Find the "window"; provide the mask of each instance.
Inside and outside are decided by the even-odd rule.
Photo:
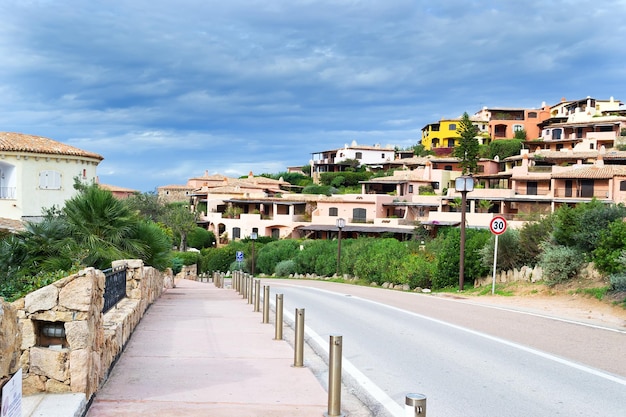
[[[513,131],[516,132],[524,130],[523,127],[523,125],[515,124],[517,125],[513,125]]]
[[[434,182],[433,181],[432,186],[434,190],[438,190],[440,186],[439,182]]]
[[[413,185],[411,184],[409,185],[408,186],[408,193],[413,193]]]
[[[356,152],[355,155],[355,159],[362,159],[362,152]]]
[[[626,181],[620,181],[620,191],[626,191]]]
[[[534,181],[528,181],[527,184],[527,195],[537,195],[538,189],[538,182]]]
[[[452,123],[450,124],[449,125],[449,130],[451,131],[455,131],[456,129],[456,124]]]
[[[382,159],[386,158],[385,157],[385,155],[383,152],[381,155]]]
[[[39,175],[39,189],[54,189],[56,190],[61,189],[61,174],[56,171],[49,170],[45,171],[41,171]]]
[[[258,229],[259,228],[256,227],[252,228],[252,232],[253,234],[257,234],[258,236]]]
[[[233,230],[233,239],[237,239],[240,238],[241,234],[241,229],[238,227],[234,227]]]
[[[276,228],[272,228],[271,231],[271,235],[273,239],[279,239],[280,237],[280,229]]]
[[[594,180],[582,180],[581,183],[581,194],[580,196],[584,198],[590,198],[594,197]]]
[[[329,210],[329,216],[338,216],[338,208],[336,207],[330,207]]]
[[[365,223],[366,221],[366,209],[360,208],[357,208],[353,209],[353,222],[357,223],[357,222],[361,223]]]
[[[552,139],[555,140],[560,140],[561,138],[562,133],[562,129],[553,129],[552,132]]]
[[[452,167],[453,169],[452,165],[445,165],[444,168],[445,171],[452,171]]]
[[[528,114],[528,118],[537,118],[537,113],[535,112],[529,112]]]
[[[455,146],[455,140],[453,139],[448,139],[448,148],[449,146],[451,148]]]

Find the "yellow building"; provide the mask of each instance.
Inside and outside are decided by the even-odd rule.
[[[421,143],[426,150],[432,150],[439,154],[447,154],[451,153],[453,148],[459,143],[460,137],[458,130],[460,126],[460,117],[455,119],[442,119],[438,122],[429,124],[422,128],[422,132]],[[484,144],[488,143],[488,123],[480,120],[472,120],[473,124],[477,127],[479,133],[477,136],[480,144]]]

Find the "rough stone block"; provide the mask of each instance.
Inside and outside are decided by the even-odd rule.
[[[45,391],[51,393],[65,393],[70,392],[70,386],[62,382],[58,381],[54,379],[48,379],[45,384]]]
[[[70,363],[71,391],[76,392],[82,392],[87,393],[89,384],[89,375],[91,372],[90,360],[91,356],[88,349],[82,349],[78,350],[73,350],[70,354]]]
[[[71,310],[84,311],[89,311],[92,307],[92,302],[94,287],[94,281],[91,276],[81,276],[70,282],[66,286],[62,288],[59,294],[59,305]]]
[[[84,349],[92,345],[92,336],[94,335],[95,329],[90,326],[88,321],[74,321],[65,323],[66,338],[71,350],[80,349]]]
[[[11,305],[0,300],[0,378],[8,376],[14,372],[19,366],[18,362],[19,358],[21,341],[22,336],[19,327],[16,310]]]
[[[48,378],[38,375],[31,374],[23,378],[22,383],[22,387],[23,395],[26,396],[31,395],[45,391],[45,383]]]
[[[30,349],[30,373],[38,375],[41,375],[61,381],[65,381],[69,376],[69,370],[67,364],[69,351],[66,349],[56,350],[40,347],[34,347]]]
[[[59,291],[54,285],[49,285],[26,295],[25,300],[25,309],[30,313],[49,310],[57,306]]]
[[[22,333],[21,350],[25,350],[36,345],[36,338],[35,327],[33,321],[28,319],[20,320],[20,325]]]

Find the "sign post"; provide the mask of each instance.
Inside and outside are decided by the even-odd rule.
[[[507,226],[507,222],[505,218],[501,216],[495,216],[491,221],[489,227],[491,232],[495,235],[494,256],[492,278],[492,295],[496,294],[495,293],[496,271],[497,264],[498,242],[498,237],[506,231]]]
[[[236,254],[236,260],[238,264],[239,269],[241,270],[242,268],[242,263],[244,259],[244,255],[243,251],[237,251]]]

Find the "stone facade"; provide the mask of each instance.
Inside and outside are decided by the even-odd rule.
[[[173,278],[171,272],[164,274],[150,267],[145,267],[141,260],[115,261],[113,267],[127,264],[126,287],[126,297],[105,314],[101,314],[104,303],[105,276],[103,272],[92,268],[88,268],[29,294],[25,297],[10,304],[2,302],[0,306],[0,384],[4,384],[21,366],[23,374],[23,394],[27,395],[42,392],[83,392],[89,399],[107,377],[110,368],[150,304],[160,296],[164,288],[173,286]],[[50,332],[51,327],[64,330],[64,336],[60,333]]]

